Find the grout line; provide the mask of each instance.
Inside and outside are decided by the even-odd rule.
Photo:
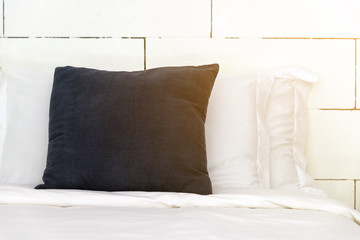
[[[15,39],[19,38],[24,39],[24,38],[29,39],[27,38],[45,39],[143,39],[146,37],[122,37],[104,36],[64,36],[3,36],[1,37],[0,35],[0,38],[8,38]]]
[[[357,199],[356,200],[357,192],[356,194],[357,190],[357,180],[354,180],[354,209],[356,209],[357,205],[356,201]]]
[[[20,36],[18,37],[2,37],[0,38],[7,39],[28,39],[31,37]]]
[[[36,38],[40,39],[43,38],[47,38],[51,39],[51,38],[72,39],[78,39],[76,38],[83,39],[113,39],[111,38],[118,39],[143,39],[146,37],[122,36],[7,36],[3,35],[5,36],[0,36],[0,38]],[[299,38],[294,38],[278,37],[274,38],[266,37],[223,37],[224,40],[225,39],[262,39],[267,40],[271,39],[284,40],[354,40],[359,39],[360,41],[360,38]],[[158,39],[167,38],[173,38],[171,37],[164,37],[158,36],[160,37],[151,37],[154,38],[160,38]],[[211,23],[211,27],[210,38],[213,38],[212,34],[212,21]],[[182,39],[191,38],[195,38],[193,37],[176,37]],[[3,31],[5,35],[5,27]],[[223,38],[218,38],[218,39],[222,39]]]
[[[312,39],[314,38],[306,37],[262,37],[262,39],[286,39],[290,40],[291,38],[291,40],[304,39]]]
[[[33,37],[39,39],[44,39],[42,38],[47,39],[70,39],[70,37],[61,36],[55,37],[49,37],[45,36],[47,37]],[[81,38],[88,38],[86,37],[78,37]],[[17,38],[15,37],[8,37],[11,38]],[[30,38],[32,37],[27,37]]]
[[[147,52],[146,47],[147,43],[146,45],[146,37],[142,38],[144,39],[144,70],[148,69],[147,68],[146,63],[147,58],[146,53]]]
[[[341,37],[337,38],[318,38],[314,37],[316,38],[312,38],[310,39],[319,40],[355,40],[358,38],[339,38]]]
[[[266,40],[353,40],[360,39],[360,38],[326,38],[302,37],[256,37],[258,36],[250,37],[246,36],[240,37],[235,37],[227,36],[229,37],[225,37],[225,39],[241,39],[256,38]]]
[[[311,39],[320,40],[355,40],[358,38],[339,38],[341,37],[335,38],[315,38],[317,37]]]
[[[355,107],[354,107],[356,110],[357,106],[357,41],[355,38]]]
[[[84,39],[110,39],[114,37],[98,37],[86,36],[82,36],[84,37],[79,37],[77,38]]]
[[[3,0],[2,4],[3,6],[3,12],[2,10],[3,18],[3,27],[2,25],[3,29],[3,33],[2,31],[3,36],[5,36],[5,0]]]
[[[280,39],[295,40],[299,39],[312,40],[355,40],[359,38],[328,38],[312,37],[262,37],[262,39]]]
[[[112,38],[116,38],[129,39],[144,39],[147,37],[114,37]],[[110,36],[110,38],[111,38],[111,37]]]
[[[210,38],[214,37],[213,36],[213,0],[211,0],[211,4],[210,17],[211,15],[210,22]]]
[[[360,109],[350,108],[351,109],[341,108],[320,108],[317,110],[332,111],[360,111]]]
[[[320,178],[319,179],[315,179],[313,180],[320,181],[360,181],[360,179],[344,179],[346,178],[342,179],[336,179],[328,178],[330,179],[323,178],[325,179]]]

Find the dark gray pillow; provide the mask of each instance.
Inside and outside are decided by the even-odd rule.
[[[185,192],[203,194],[210,194],[212,190],[207,168],[204,126],[208,101],[219,67],[216,63],[212,65],[177,67],[166,67],[134,72],[115,72],[73,67],[58,67],[55,71],[50,107],[49,140],[47,162],[43,177],[44,184],[37,185],[36,189],[79,189],[113,191],[150,191]]]

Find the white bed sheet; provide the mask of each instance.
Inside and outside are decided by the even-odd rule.
[[[360,213],[335,200],[302,192],[295,192],[272,190],[246,190],[238,194],[223,194],[203,196],[183,193],[129,192],[98,192],[74,190],[34,190],[29,186],[0,185],[0,240],[25,239],[50,239],[54,240],[63,239],[69,240],[76,239],[198,239],[352,239],[360,239]]]

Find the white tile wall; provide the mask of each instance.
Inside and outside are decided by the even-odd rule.
[[[194,1],[190,0],[175,1],[159,0],[128,0],[124,1],[112,0],[50,0],[6,0],[6,35],[11,36],[133,36],[139,36],[143,37],[148,36],[191,36],[208,37],[210,34],[210,13],[211,5],[209,0],[198,0]]]
[[[8,67],[12,66],[26,68],[41,68],[46,69],[64,65],[69,65],[98,68],[109,70],[140,70],[144,69],[144,39],[47,39],[43,38],[39,39],[34,38],[32,39],[0,39],[0,65],[4,67]]]
[[[327,111],[314,110],[309,112],[308,137],[308,143],[306,149],[306,153],[308,157],[308,170],[311,175],[316,178],[327,179],[353,179],[360,178],[360,121],[360,111],[335,111],[337,110]]]
[[[257,0],[188,0],[178,1],[156,0],[14,0],[0,0],[0,66],[51,69],[60,65],[71,65],[113,70],[136,70],[143,69],[146,62],[147,68],[168,65],[201,64],[218,62],[222,72],[240,73],[298,65],[319,75],[319,82],[314,85],[309,97],[310,114],[309,119],[309,141],[307,147],[307,154],[309,158],[308,170],[314,177],[328,180],[317,181],[317,185],[327,191],[330,196],[353,205],[354,189],[350,187],[354,179],[360,179],[360,29],[360,1],[356,0]],[[5,1],[5,36],[2,36],[2,5]],[[357,181],[357,206],[360,210],[360,181]],[[353,109],[356,101],[358,111],[342,111],[334,109]],[[357,68],[355,68],[356,42],[357,40]],[[357,70],[357,90],[355,90],[355,70]],[[225,39],[225,37],[240,37],[240,39]],[[95,37],[90,40],[78,37]],[[137,39],[133,37],[146,37],[146,39]],[[15,39],[11,37],[26,37],[21,39]],[[328,179],[349,179],[349,181]],[[324,40],[310,38],[329,38]],[[295,40],[285,38],[301,38]],[[210,39],[211,31],[214,38]],[[211,15],[211,2],[213,11]]]
[[[315,186],[323,190],[327,193],[329,197],[336,199],[345,203],[350,207],[354,207],[354,181],[352,180],[319,180],[315,182]]]
[[[355,45],[354,40],[288,40],[234,39],[180,39],[147,39],[147,67],[151,67],[167,65],[200,64],[215,62],[220,63],[221,72],[242,72],[293,66],[301,66],[315,73],[320,77],[318,83],[314,85],[309,98],[309,103],[310,107],[324,108],[353,108],[355,99],[354,92],[355,77],[354,74],[355,57],[354,53]]]
[[[248,36],[271,37],[328,37],[332,38],[341,37],[348,37],[352,38],[360,36],[360,26],[359,28],[360,16],[359,12],[360,6],[360,1],[356,0],[290,0],[213,0],[213,32],[214,36]]]

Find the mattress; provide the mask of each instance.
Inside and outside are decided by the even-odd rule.
[[[202,195],[183,193],[143,192],[110,192],[75,190],[34,190],[33,186],[21,185],[0,185],[0,240],[25,239],[50,239],[54,240],[63,239],[86,239],[91,240],[100,239],[104,240],[113,239],[289,239],[360,239],[360,213],[333,199],[304,192],[255,189],[245,189],[237,194],[224,194]]]

